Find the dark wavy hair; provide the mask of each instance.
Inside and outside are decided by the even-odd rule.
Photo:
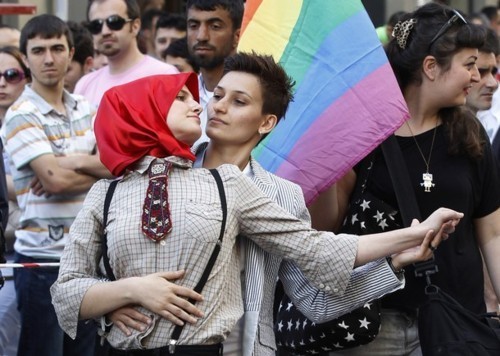
[[[423,78],[421,69],[424,58],[429,55],[434,57],[441,68],[445,71],[450,69],[453,56],[465,48],[481,48],[486,40],[486,30],[480,26],[465,24],[460,20],[456,21],[444,34],[431,43],[432,39],[454,14],[453,9],[447,6],[434,3],[429,3],[412,12],[403,16],[400,21],[416,19],[413,29],[410,31],[405,49],[400,48],[394,37],[386,47],[387,55],[400,87],[403,92],[410,85],[420,85]],[[481,133],[481,125],[472,112],[463,106],[441,108],[438,114],[444,125],[448,140],[448,152],[453,155],[464,154],[472,158],[479,158],[482,154],[485,139]]]

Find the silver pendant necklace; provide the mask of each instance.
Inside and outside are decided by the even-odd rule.
[[[436,126],[435,126],[431,145],[428,159],[426,159],[413,133],[408,121],[405,121],[413,138],[415,142],[417,148],[425,164],[426,168],[426,172],[422,174],[423,182],[419,184],[424,188],[424,192],[431,192],[431,188],[435,186],[433,182],[433,175],[429,171],[429,169],[433,147],[435,140],[438,123],[436,120]]]

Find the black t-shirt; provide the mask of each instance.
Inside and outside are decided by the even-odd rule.
[[[483,217],[495,211],[500,205],[500,183],[489,143],[485,147],[482,159],[474,160],[464,156],[452,156],[447,153],[447,139],[442,125],[437,127],[436,137],[430,160],[429,173],[433,174],[433,186],[430,192],[424,192],[422,174],[426,172],[426,165],[412,137],[397,137],[406,163],[410,178],[423,219],[427,218],[433,211],[440,207],[447,207],[464,213],[464,217],[454,232],[447,241],[443,241],[435,253],[435,257],[439,272],[432,276],[432,282],[455,297],[463,306],[477,313],[485,312],[482,262],[474,231],[473,219]],[[423,278],[415,278],[414,270],[412,266],[406,268],[406,286],[403,290],[387,296],[383,301],[384,307],[399,308],[415,308],[424,301],[424,292],[425,282]],[[392,206],[398,207],[393,187],[381,149],[377,148],[374,158],[374,166],[369,178],[368,190],[376,196]],[[415,136],[426,160],[428,161],[434,129]]]

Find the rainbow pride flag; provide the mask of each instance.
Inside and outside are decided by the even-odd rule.
[[[278,126],[254,151],[254,156],[266,169],[302,186],[307,203],[312,202],[317,195],[328,188],[400,126],[408,116],[408,110],[375,30],[360,0],[247,0],[238,50],[273,55],[296,81],[294,102],[290,106],[285,118]]]

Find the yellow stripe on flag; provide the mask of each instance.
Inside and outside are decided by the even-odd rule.
[[[279,61],[287,45],[301,11],[303,0],[264,0],[260,6],[245,30],[239,42],[238,51],[250,52],[255,49],[257,53],[263,54],[272,55],[276,61]],[[279,18],[279,21],[275,20]]]

